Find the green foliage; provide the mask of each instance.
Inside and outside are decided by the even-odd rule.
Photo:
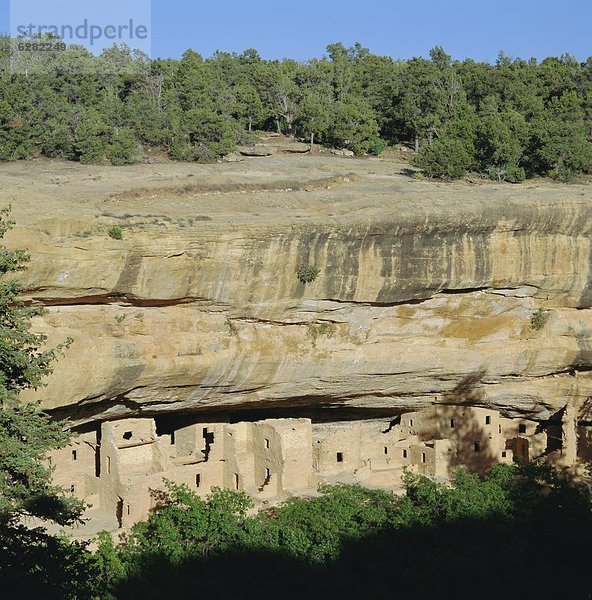
[[[133,163],[135,159],[134,155],[136,146],[136,139],[133,130],[129,128],[122,128],[113,135],[106,153],[107,157],[113,165],[123,165]]]
[[[0,524],[14,523],[23,515],[52,519],[60,523],[73,522],[80,513],[81,505],[64,496],[51,482],[51,471],[43,456],[50,449],[64,447],[70,438],[61,424],[53,421],[36,404],[24,405],[18,401],[18,394],[23,390],[40,388],[42,379],[51,372],[53,362],[71,340],[53,349],[43,351],[39,349],[45,343],[45,337],[32,332],[29,327],[30,320],[43,312],[38,308],[23,305],[19,300],[22,289],[17,280],[8,275],[23,269],[29,256],[21,250],[8,250],[0,245],[0,275],[7,275],[0,282]],[[13,224],[7,219],[8,209],[0,210],[0,239]]]
[[[52,483],[52,470],[46,461],[46,452],[65,447],[71,438],[63,424],[54,420],[40,409],[39,404],[22,404],[18,396],[21,391],[41,387],[43,378],[51,372],[53,362],[71,340],[53,349],[41,350],[46,338],[30,330],[30,319],[43,313],[39,308],[26,306],[18,299],[23,289],[12,274],[24,268],[28,259],[26,252],[0,247],[0,329],[0,590],[17,590],[24,597],[65,598],[86,598],[88,566],[93,562],[82,547],[49,535],[41,528],[31,529],[23,525],[23,520],[33,517],[63,525],[73,524],[79,520],[84,506]],[[8,209],[0,210],[0,239],[13,224],[8,219]]]
[[[302,263],[297,268],[297,276],[299,281],[304,284],[310,283],[314,281],[320,273],[320,269],[313,265]]]
[[[89,164],[100,163],[105,160],[111,136],[111,129],[104,121],[102,116],[96,111],[90,110],[77,128],[74,137],[74,149],[75,155],[81,163]]]
[[[522,183],[526,178],[526,172],[524,168],[519,166],[505,164],[507,165],[490,166],[487,170],[488,175],[492,180],[500,182],[505,181],[511,183]]]
[[[420,167],[429,177],[433,177],[450,180],[464,177],[472,163],[472,159],[466,149],[465,145],[459,139],[443,138],[439,138],[430,145],[422,147],[419,153],[414,161],[414,165]]]
[[[135,525],[132,533],[121,555],[122,560],[127,563],[126,570],[142,569],[145,559],[155,554],[167,556],[171,561],[178,563],[183,559],[191,555],[207,556],[214,552],[219,553],[241,542],[246,534],[247,512],[252,506],[252,502],[245,493],[215,488],[205,500],[197,496],[186,486],[165,482],[170,499],[165,509],[153,513],[147,521]]]
[[[336,147],[349,149],[358,155],[363,155],[376,150],[382,151],[379,134],[379,127],[372,110],[363,100],[351,98],[346,101],[340,101],[335,104],[334,113],[329,127],[327,137],[329,143]]]
[[[238,337],[238,328],[230,318],[226,317],[225,321],[224,322],[225,326],[228,328],[229,334],[233,337]]]
[[[358,585],[371,597],[391,597],[394,571],[397,575],[397,591],[407,597],[432,597],[441,585],[442,578],[453,571],[473,595],[475,585],[484,578],[494,587],[483,592],[485,597],[495,597],[517,579],[516,558],[522,566],[539,564],[547,549],[543,541],[560,532],[573,544],[569,553],[554,558],[573,575],[569,588],[572,594],[585,579],[585,572],[579,572],[586,559],[586,549],[592,527],[590,491],[586,485],[575,483],[569,475],[545,465],[532,464],[517,466],[495,466],[482,477],[458,468],[450,484],[438,483],[422,475],[405,474],[405,494],[401,496],[356,485],[323,485],[316,497],[291,499],[252,515],[252,503],[242,492],[213,490],[209,497],[199,498],[185,486],[167,484],[169,499],[146,522],[136,525],[130,537],[117,548],[108,535],[101,536],[97,558],[104,592],[118,598],[158,598],[162,596],[189,597],[197,584],[206,585],[213,597],[258,597],[262,585],[286,586],[285,597],[303,597],[304,590],[321,596],[358,597]],[[251,592],[245,591],[244,578],[254,585]],[[548,582],[530,585],[547,591]],[[511,542],[512,553],[505,552]]]
[[[530,321],[532,329],[539,331],[543,329],[546,325],[550,317],[550,311],[542,309],[538,309],[532,316]]]
[[[358,43],[349,48],[338,42],[327,46],[327,56],[306,62],[265,60],[252,48],[241,54],[218,52],[206,59],[189,49],[180,60],[153,60],[124,46],[109,48],[96,58],[83,48],[72,46],[55,56],[50,53],[16,52],[0,92],[0,160],[20,160],[42,155],[94,163],[126,164],[140,158],[140,144],[165,151],[176,160],[212,162],[232,151],[236,143],[253,143],[253,130],[276,131],[308,142],[350,149],[359,155],[379,154],[388,143],[413,145],[430,176],[448,179],[462,177],[469,168],[501,181],[516,182],[539,174],[570,182],[592,170],[590,124],[592,117],[592,88],[589,62],[579,63],[568,55],[541,61],[513,59],[501,54],[495,64],[453,60],[441,47],[432,48],[429,59],[396,60],[372,54]],[[458,157],[448,156],[447,151],[460,153]]]
[[[313,347],[316,347],[316,342],[319,336],[323,336],[328,338],[332,338],[335,334],[337,330],[336,324],[329,322],[324,322],[319,324],[317,323],[309,323],[307,326],[307,334],[311,339]]]
[[[117,240],[122,240],[123,238],[123,233],[121,227],[117,226],[113,226],[108,230],[108,234],[110,238]]]
[[[70,541],[64,537],[49,534],[40,528],[31,529],[22,525],[17,525],[10,527],[0,527],[0,581],[4,598],[37,598],[45,600],[113,600],[107,589],[108,582],[101,579],[101,564],[87,549],[85,544]]]
[[[231,120],[208,109],[194,108],[184,113],[180,126],[180,133],[174,143],[171,151],[173,158],[184,160],[192,160],[204,163],[212,162],[230,152],[235,148],[236,135],[235,128]]]
[[[35,538],[22,526],[7,534],[0,529],[0,583],[19,584],[25,597],[43,589],[42,598],[97,599],[192,597],[197,585],[205,585],[213,597],[258,597],[262,585],[287,586],[284,597],[303,597],[303,592],[344,597],[358,596],[356,585],[364,588],[369,597],[391,597],[393,572],[397,571],[397,590],[406,597],[431,597],[440,589],[442,577],[454,572],[472,594],[478,582],[488,581],[484,597],[497,597],[500,591],[518,583],[516,559],[522,567],[535,567],[547,555],[549,534],[569,540],[570,551],[553,557],[556,565],[571,576],[557,583],[571,597],[580,597],[579,590],[587,589],[586,552],[592,530],[591,495],[587,485],[575,482],[570,475],[544,464],[498,465],[481,477],[459,467],[450,483],[439,483],[427,477],[406,472],[404,479],[405,493],[401,496],[356,485],[324,485],[313,498],[292,498],[254,514],[252,502],[243,492],[215,489],[203,499],[184,486],[166,481],[167,494],[147,521],[136,524],[131,533],[116,546],[108,533],[98,534],[98,550],[92,554],[82,546],[35,531]],[[550,583],[546,579],[529,584],[543,598]],[[255,586],[245,589],[245,578]]]

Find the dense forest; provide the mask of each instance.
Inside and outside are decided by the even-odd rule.
[[[358,155],[380,154],[387,145],[405,144],[414,150],[413,162],[429,176],[453,180],[473,171],[496,180],[515,182],[541,175],[569,181],[592,170],[592,57],[582,64],[568,55],[541,61],[513,59],[501,53],[495,64],[467,60],[455,61],[440,47],[433,48],[428,59],[397,60],[373,54],[358,44],[348,49],[339,43],[327,46],[327,56],[302,63],[292,60],[265,60],[253,49],[237,54],[218,52],[206,59],[189,49],[180,60],[153,60],[124,46],[114,46],[96,57],[80,46],[70,46],[61,51],[38,52],[5,37],[0,82],[0,160],[14,160],[45,156],[90,163],[108,162],[119,165],[143,160],[147,148],[162,149],[174,160],[213,162],[239,145],[252,143],[255,130],[274,131],[331,147],[350,149]]]

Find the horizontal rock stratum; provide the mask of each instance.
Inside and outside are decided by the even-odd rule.
[[[434,403],[465,401],[540,420],[550,419],[569,401],[576,403],[583,421],[589,420],[588,399],[592,394],[592,276],[591,269],[592,187],[535,182],[519,185],[484,183],[445,184],[412,179],[396,161],[315,156],[277,156],[209,166],[170,163],[113,168],[51,162],[4,164],[0,181],[18,226],[5,238],[10,247],[26,247],[33,258],[21,281],[31,288],[28,298],[47,306],[47,314],[33,325],[54,344],[70,336],[74,341],[43,389],[29,395],[77,423],[100,419],[184,411],[225,412],[249,409],[278,411],[281,416],[336,415],[370,416],[418,409]],[[321,270],[314,281],[304,284],[296,276],[299,265],[311,265]],[[111,239],[108,229],[120,226],[123,240]],[[547,312],[535,328],[531,319],[539,308]]]

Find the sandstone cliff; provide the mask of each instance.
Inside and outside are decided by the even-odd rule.
[[[435,402],[468,401],[497,408],[507,415],[549,419],[571,399],[583,420],[589,419],[587,398],[592,395],[592,278],[591,265],[592,191],[589,186],[463,184],[451,185],[413,180],[402,173],[401,166],[388,161],[279,156],[223,165],[146,165],[113,169],[56,163],[4,165],[0,182],[19,226],[6,238],[10,246],[29,248],[33,260],[22,281],[31,288],[30,299],[47,305],[48,313],[34,325],[54,343],[70,335],[75,341],[44,389],[32,395],[75,421],[186,410],[225,411],[238,409],[277,410],[283,416],[332,415],[369,416],[416,409]],[[315,281],[303,285],[295,274],[300,264],[316,265],[321,271]],[[114,224],[122,228],[123,240],[111,239],[106,232]],[[538,309],[548,311],[535,327],[530,321]]]

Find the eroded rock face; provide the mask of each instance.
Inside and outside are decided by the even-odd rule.
[[[91,167],[77,167],[67,185],[41,206],[23,190],[13,203],[20,228],[10,234],[10,245],[28,248],[34,260],[22,280],[33,289],[30,297],[49,306],[47,315],[34,324],[53,343],[70,336],[76,340],[41,393],[45,406],[80,421],[186,410],[282,409],[285,417],[330,407],[362,415],[412,410],[438,402],[465,401],[492,406],[507,415],[549,419],[570,400],[586,420],[592,380],[588,375],[592,357],[591,192],[586,186],[455,186],[408,180],[393,163],[308,157],[275,157],[224,166],[235,177],[256,183],[275,176],[302,181],[304,189],[216,194],[171,192],[166,196],[145,192],[114,205],[112,180],[100,182],[76,203],[76,191]],[[314,282],[302,284],[296,274],[299,265],[316,265],[321,270]],[[305,192],[305,182],[328,176],[342,175],[331,184]],[[123,241],[109,239],[104,229],[112,223],[123,224]],[[549,312],[540,329],[532,326],[532,315],[541,308]],[[213,167],[192,168],[204,178],[217,175]],[[46,191],[46,181],[32,184]]]

